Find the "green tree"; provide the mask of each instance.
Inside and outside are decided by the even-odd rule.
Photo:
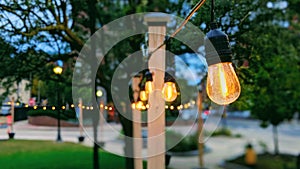
[[[297,37],[294,31],[287,27],[287,23],[291,25],[290,19],[290,8],[285,8],[285,10],[280,10],[274,7],[268,7],[268,1],[263,4],[265,9],[256,13],[255,17],[251,18],[254,25],[251,25],[251,31],[245,32],[241,35],[237,42],[235,48],[239,53],[241,58],[247,60],[247,66],[242,66],[237,69],[242,82],[243,92],[241,99],[246,102],[251,110],[252,115],[262,121],[262,126],[267,127],[269,123],[273,126],[274,148],[275,155],[279,153],[277,127],[281,123],[292,118],[294,113],[299,110],[299,94],[297,94],[299,90],[299,78],[299,50]],[[272,4],[276,7],[276,1]]]
[[[6,65],[12,65],[13,69],[6,69],[2,76],[20,79],[29,78],[28,73],[31,72],[43,80],[51,79],[53,63],[58,60],[62,60],[67,66],[68,70],[63,73],[64,84],[70,85],[75,60],[84,43],[96,29],[100,28],[111,21],[125,15],[139,12],[156,11],[176,14],[176,15],[184,18],[191,8],[198,1],[190,0],[180,0],[176,1],[130,0],[126,1],[120,0],[113,1],[83,0],[49,0],[45,1],[37,0],[30,0],[18,1],[4,0],[0,2],[1,30],[4,40],[13,46],[13,50],[6,50],[9,54],[4,57]],[[286,102],[280,109],[288,108],[284,105],[291,105],[287,111],[294,111],[299,99],[299,88],[295,88],[295,84],[299,84],[298,76],[299,68],[299,58],[295,58],[299,53],[299,31],[299,23],[293,23],[293,31],[281,27],[282,21],[289,21],[299,13],[299,0],[289,1],[289,8],[285,9],[269,8],[268,3],[278,3],[278,1],[258,0],[254,4],[253,0],[238,1],[234,0],[218,0],[216,4],[216,19],[223,31],[227,33],[233,45],[234,59],[239,77],[241,77],[243,92],[238,102],[244,107],[252,106],[252,113],[260,104],[263,111],[266,107],[274,107],[275,102],[270,101],[275,99],[278,104]],[[109,92],[111,91],[111,79],[115,69],[128,54],[138,50],[143,39],[142,35],[129,38],[121,42],[109,52],[101,63],[101,71],[96,72],[99,83]],[[190,21],[206,32],[209,30],[210,16],[210,5],[208,0]],[[184,49],[178,41],[172,39],[171,44],[171,52],[178,54],[192,51],[188,48]],[[283,114],[283,110],[278,110],[281,119],[289,118],[291,113]],[[199,38],[192,36],[192,31],[186,34],[192,40]],[[249,68],[242,68],[245,61],[249,62]],[[292,71],[295,63],[298,63],[296,71]],[[292,72],[288,77],[281,69],[287,72]],[[281,93],[274,97],[273,93],[277,94],[279,88]],[[42,50],[41,43],[48,50]],[[296,37],[291,36],[289,31],[293,32]],[[130,107],[126,106],[126,111],[130,112]],[[278,83],[281,79],[285,80],[282,84]],[[13,54],[19,57],[8,57]],[[267,118],[272,112],[262,111],[268,113]],[[256,97],[259,93],[263,97]],[[269,120],[258,117],[264,121]],[[31,71],[25,71],[28,67]],[[291,93],[283,93],[287,90]],[[130,131],[124,133],[130,135]],[[293,98],[285,101],[288,97]],[[112,95],[108,93],[109,99]],[[274,87],[273,83],[279,86]],[[195,49],[199,47],[197,43]],[[280,64],[284,61],[285,65]]]

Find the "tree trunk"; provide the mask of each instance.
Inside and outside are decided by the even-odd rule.
[[[274,154],[277,155],[279,154],[279,149],[278,138],[278,134],[277,125],[273,125],[273,133],[274,147]]]
[[[202,90],[199,90],[198,93],[198,103],[197,101],[198,107],[198,150],[199,154],[198,158],[199,162],[199,166],[200,168],[204,168],[204,145],[203,132],[203,124],[204,124],[202,116],[203,106],[202,108],[203,96]]]
[[[99,169],[99,154],[98,147],[97,134],[97,130],[99,119],[99,113],[94,111],[96,119],[95,117],[93,120],[93,127],[94,137],[93,156],[93,168],[95,169]],[[89,17],[90,21],[89,19],[90,36],[92,36],[96,31],[95,27],[96,23],[96,4],[97,4],[96,0],[90,0],[88,1]],[[92,37],[91,42],[91,46],[90,57],[87,59],[95,59],[96,57],[96,47],[95,45],[96,43]],[[92,96],[93,98],[96,90],[95,87],[97,86],[91,86],[93,95]],[[92,68],[97,67],[96,62],[88,62],[93,64],[95,65],[91,65]],[[93,72],[92,75],[97,73],[92,71],[96,71],[92,69],[91,71]],[[95,102],[93,105],[97,105]]]
[[[221,118],[222,122],[222,129],[225,130],[228,128],[227,121],[227,117],[226,106],[224,106],[224,110],[222,116],[222,120]]]
[[[97,128],[98,124],[96,120],[93,120],[93,130],[94,138],[93,153],[93,168],[95,169],[99,169],[99,155],[98,148],[97,133]]]
[[[127,106],[122,108],[124,108],[123,112],[130,112],[129,116],[127,118],[125,117],[120,113],[118,113],[120,121],[121,124],[124,132],[124,134],[126,137],[124,138],[125,144],[124,151],[125,149],[125,157],[126,161],[125,166],[126,164],[126,169],[134,169],[134,159],[132,158],[133,156],[133,142],[131,138],[133,137],[133,132],[132,127],[133,129],[133,124],[131,120],[129,119],[132,119],[131,114],[128,107]]]

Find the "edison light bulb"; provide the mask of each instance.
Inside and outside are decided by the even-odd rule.
[[[145,86],[145,90],[148,94],[152,92],[154,87],[153,86],[153,82],[151,81],[146,81]]]
[[[212,101],[220,105],[225,105],[229,104],[233,102],[239,97],[241,90],[239,81],[237,76],[234,70],[231,62],[223,62],[215,64],[209,66],[208,68],[207,87],[206,85],[207,94]]]
[[[148,99],[148,94],[145,90],[141,90],[143,91],[140,91],[140,96],[139,94],[141,101],[147,101]]]
[[[165,100],[165,101],[170,102],[174,101],[177,97],[177,93],[176,86],[174,82],[165,82],[164,85],[162,92],[163,96]]]
[[[145,74],[146,81],[145,84],[145,90],[147,93],[148,94],[149,94],[153,91],[154,87],[152,74],[148,69]]]

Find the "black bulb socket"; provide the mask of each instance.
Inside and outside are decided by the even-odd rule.
[[[153,81],[152,73],[151,73],[148,69],[145,73],[146,82]]]
[[[217,29],[217,24],[214,22],[212,22],[210,26],[212,28],[211,29],[206,35],[205,43],[205,47],[206,59],[208,66],[219,63],[224,62],[232,62],[232,52],[230,48],[229,39],[227,35],[223,32]]]

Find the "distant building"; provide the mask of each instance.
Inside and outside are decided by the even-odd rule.
[[[26,91],[26,85],[30,84],[28,83],[30,82],[26,80],[22,80],[19,84],[15,83],[10,89],[10,91],[16,91],[14,92],[9,94],[8,97],[10,100],[13,97],[16,99],[14,100],[18,99],[23,103],[28,104],[31,96],[31,92],[30,89],[27,89]],[[0,85],[0,95],[4,95],[3,94],[6,90]]]

